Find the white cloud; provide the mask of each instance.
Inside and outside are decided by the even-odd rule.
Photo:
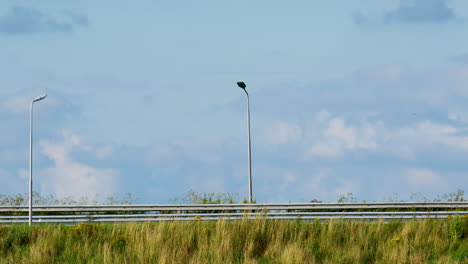
[[[437,191],[444,190],[448,189],[448,185],[439,174],[429,169],[421,169],[411,168],[413,169],[408,169],[404,172],[405,180],[413,191]]]
[[[463,66],[461,67],[453,67],[445,69],[442,71],[444,74],[446,78],[447,86],[456,92],[457,92],[461,95],[466,96],[468,95],[468,66]]]
[[[207,175],[196,175],[191,177],[189,181],[190,184],[189,189],[196,190],[206,193],[215,192],[225,192],[225,185],[226,185],[224,180],[223,177],[219,176],[209,177],[209,181],[206,176]],[[248,188],[243,188],[244,190]]]
[[[293,173],[288,171],[288,172],[285,173],[281,175],[281,177],[284,183],[287,184],[294,183],[296,180],[297,176]]]
[[[206,140],[186,141],[179,141],[174,144],[179,151],[179,156],[183,155],[191,159],[207,164],[213,165],[218,164],[222,162],[223,158],[221,154],[223,151],[222,141],[219,141],[211,139],[204,139]]]
[[[382,122],[377,122],[373,124],[366,122],[362,122],[356,125],[347,125],[343,117],[335,117],[327,121],[325,127],[312,128],[320,132],[312,139],[310,139],[311,144],[305,149],[304,154],[306,158],[314,157],[337,158],[341,156],[346,151],[367,150],[374,151],[379,147],[378,138],[378,133],[382,126]],[[308,134],[314,136],[311,132]]]
[[[29,170],[23,169],[19,169],[17,173],[19,178],[25,180],[29,179],[30,173],[29,175]]]
[[[4,101],[0,103],[0,107],[9,112],[17,114],[23,114],[29,112],[31,103],[34,97],[45,93],[42,91],[29,91],[22,95],[11,96]],[[47,99],[40,103],[43,106],[49,107],[57,106],[58,103],[55,97],[48,97]]]
[[[11,191],[20,189],[23,193],[27,192],[28,188],[27,181],[22,181],[22,179],[18,180],[19,177],[15,177],[15,175],[6,170],[0,168],[0,180],[1,184],[10,187],[6,191],[6,193],[10,193]]]
[[[450,120],[462,123],[468,123],[468,112],[462,111],[458,111],[456,112],[452,112],[448,113],[448,119],[450,119]]]
[[[222,154],[224,151],[225,144],[230,143],[227,141],[218,141],[210,138],[205,140],[195,140],[191,141],[187,140],[176,141],[168,144],[162,144],[154,146],[146,153],[146,161],[151,164],[156,164],[172,160],[172,161],[184,159],[188,159],[212,165],[220,164],[223,160]]]
[[[389,142],[386,143],[388,144],[384,145],[385,149],[384,151],[385,151],[391,155],[399,158],[405,160],[414,160],[417,156],[417,152],[413,145],[407,145],[404,143],[393,144]]]
[[[179,149],[172,145],[161,145],[153,147],[148,153],[147,156],[147,161],[150,163],[159,163],[165,160],[169,159],[173,159],[182,154]]]
[[[289,145],[300,144],[297,152],[302,152],[302,156],[306,159],[317,157],[323,157],[333,159],[339,158],[347,151],[352,151],[363,150],[374,151],[379,148],[379,137],[383,128],[383,123],[379,121],[372,123],[366,121],[362,121],[356,124],[350,124],[342,117],[335,117],[325,109],[321,109],[314,117],[314,121],[306,122],[306,125],[302,126],[292,123],[288,123],[284,121],[277,121],[274,125],[267,128],[263,134],[261,141],[267,151],[275,151],[279,145]]]
[[[324,109],[320,110],[315,116],[315,119],[318,121],[322,122],[327,120],[332,116],[330,112]]]
[[[296,124],[289,123],[282,121],[277,121],[274,125],[266,129],[264,133],[263,140],[267,145],[270,145],[275,147],[280,145],[289,144],[294,144],[299,142],[302,138],[302,130],[300,126]]]
[[[378,81],[394,81],[400,79],[404,69],[401,66],[397,65],[383,65],[375,67],[368,69],[362,70],[356,73],[362,78],[364,78],[369,80]]]
[[[396,129],[392,131],[387,132],[386,137],[386,142],[389,147],[406,146],[410,146],[412,153],[419,147],[432,147],[436,146],[441,147],[445,147],[454,151],[468,151],[468,136],[462,134],[464,130],[453,126],[435,123],[427,120],[418,122],[414,125]]]
[[[346,147],[352,149],[356,147],[357,141],[357,135],[356,128],[351,126],[346,126],[344,120],[341,118],[335,118],[330,120],[328,124],[328,128],[325,130],[324,134],[326,138],[334,139],[342,143]]]
[[[332,158],[330,159],[338,158],[342,153],[342,149],[343,151],[342,145],[338,142],[334,141],[330,141],[328,142],[320,142],[313,145],[307,149],[305,151],[304,155],[306,158],[319,157]]]
[[[357,180],[347,179],[340,179],[339,182],[338,186],[336,187],[334,191],[336,195],[345,195],[348,193],[352,193],[356,194],[358,192],[359,188],[359,183]]]
[[[272,190],[275,189],[275,191],[274,200],[279,201],[283,201],[287,200],[288,194],[290,194],[291,190],[295,190],[298,191],[296,187],[297,182],[296,181],[296,180],[298,176],[295,172],[288,170],[284,170],[286,171],[281,171],[276,175],[277,179],[275,186],[270,185],[271,183],[272,182],[268,182],[268,189]],[[272,177],[271,173],[268,177]],[[269,179],[272,180],[274,179]]]
[[[73,160],[71,153],[75,150],[82,148],[82,139],[78,136],[64,130],[62,133],[63,138],[63,142],[53,142],[44,140],[40,142],[42,153],[54,162],[54,166],[40,171],[41,192],[52,193],[59,197],[74,196],[78,197],[85,196],[91,197],[97,194],[104,195],[109,195],[115,192],[117,172],[113,169],[108,169],[96,168],[78,161]]]
[[[17,164],[22,163],[26,164],[26,160],[29,154],[27,150],[25,149],[21,149],[15,148],[17,149],[4,149],[0,150],[0,165],[7,164]]]
[[[330,176],[331,170],[329,169],[319,169],[312,177],[308,177],[305,182],[303,186],[305,187],[306,191],[316,196],[312,198],[325,197],[329,194],[325,189],[324,184],[324,183]]]
[[[359,191],[360,181],[354,177],[344,178],[338,176],[332,168],[316,168],[309,170],[303,170],[294,167],[286,168],[279,166],[273,166],[266,164],[262,164],[254,179],[254,193],[259,193],[259,188],[262,196],[266,195],[269,202],[284,202],[291,199],[307,201],[314,199],[325,201],[335,201],[341,195],[350,192],[356,193]]]
[[[325,201],[335,201],[340,195],[344,195],[348,193],[354,193],[356,194],[359,190],[359,182],[357,179],[349,178],[345,179],[337,177],[332,177],[333,173],[332,169],[326,169],[322,168],[317,171],[313,176],[305,180],[304,186],[305,188],[305,193],[310,193],[314,196],[310,198],[316,198],[325,199]]]
[[[443,148],[448,151],[463,152],[468,152],[468,129],[463,127],[444,124],[427,120],[415,121],[414,123],[392,128],[381,121],[369,121],[365,120],[353,121],[341,116],[334,116],[328,111],[322,108],[314,117],[313,121],[305,122],[306,125],[302,126],[281,121],[277,121],[274,126],[269,128],[262,139],[267,151],[275,151],[278,145],[297,145],[296,152],[306,160],[313,159],[319,157],[330,159],[337,159],[349,154],[359,151],[363,151],[388,155],[407,160],[415,159],[420,155],[424,155],[428,149]],[[453,114],[449,118],[458,120],[463,117]]]
[[[393,128],[388,127],[381,121],[371,122],[365,121],[355,122],[351,122],[342,117],[329,117],[327,121],[314,124],[304,131],[306,137],[304,140],[305,144],[302,150],[306,159],[317,157],[322,157],[332,159],[336,159],[341,157],[347,152],[352,152],[360,150],[375,152],[386,153],[404,159],[414,159],[420,154],[424,154],[428,148],[444,148],[450,151],[455,151],[468,152],[468,136],[466,128],[437,123],[426,120],[418,121],[409,125]],[[463,117],[457,115],[450,115],[451,119],[459,119]]]
[[[0,178],[7,178],[9,175],[8,171],[1,169],[0,170]]]
[[[29,101],[27,97],[25,97],[16,96],[8,99],[2,103],[2,106],[6,111],[14,113],[24,113],[28,112],[29,106],[31,102]]]
[[[109,145],[106,145],[96,148],[95,151],[97,157],[102,160],[109,158],[113,152],[113,150],[114,150],[112,145],[108,144]]]

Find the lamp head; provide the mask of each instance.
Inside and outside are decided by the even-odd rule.
[[[47,94],[43,94],[45,95],[42,95],[36,98],[36,100],[35,98],[33,102],[37,102],[42,100],[46,98],[47,96]]]
[[[237,85],[241,88],[245,90],[246,86],[247,85],[243,82],[237,82]]]

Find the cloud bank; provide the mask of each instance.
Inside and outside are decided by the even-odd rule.
[[[363,14],[359,12],[353,15],[353,20],[356,25],[363,26],[374,24],[436,24],[447,23],[455,20],[457,17],[453,9],[449,7],[446,0],[412,0],[410,1],[401,1],[397,8],[393,10],[387,10],[379,17],[374,17]]]
[[[88,17],[81,15],[68,13],[60,16],[54,16],[44,13],[37,9],[20,6],[16,6],[7,11],[6,13],[0,16],[0,34],[9,35],[20,35],[44,32],[64,32],[66,33],[71,32],[78,27],[84,27],[88,25]]]
[[[104,196],[113,194],[116,190],[116,178],[118,174],[116,170],[105,168],[97,168],[76,160],[72,156],[73,152],[81,149],[89,152],[93,150],[84,144],[80,137],[66,131],[62,131],[61,134],[63,138],[61,142],[45,140],[40,142],[41,152],[49,159],[53,162],[53,167],[42,169],[40,173],[43,178],[41,181],[41,191],[47,193],[52,193],[59,197],[66,197],[70,196],[79,197],[85,196],[89,197],[93,197],[98,194]],[[98,149],[98,156],[102,155]]]
[[[399,6],[397,9],[385,12],[384,17],[384,21],[388,23],[443,23],[448,22],[454,20],[456,16],[453,10],[448,7],[446,0],[415,0],[410,3],[407,1],[401,1]]]

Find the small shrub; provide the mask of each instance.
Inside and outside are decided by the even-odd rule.
[[[455,217],[449,221],[449,235],[450,239],[455,240],[455,241],[461,239],[463,235],[462,224],[462,219],[459,217]]]
[[[98,226],[93,224],[83,223],[79,223],[78,225],[69,229],[70,234],[73,236],[88,239],[92,239],[96,238],[98,231]]]
[[[124,250],[127,244],[127,238],[125,236],[121,235],[122,236],[119,236],[112,241],[111,246],[114,251],[118,251],[120,252]]]
[[[0,240],[0,250],[4,253],[9,252],[7,251],[12,251],[16,248],[20,248],[29,244],[31,240],[29,227],[24,226],[14,226],[11,228],[6,232],[2,231],[4,238],[5,239]]]

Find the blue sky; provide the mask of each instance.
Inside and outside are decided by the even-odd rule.
[[[468,33],[468,3],[462,0],[310,1],[137,1],[108,1],[10,0],[0,2],[0,193],[27,193],[29,132],[28,104],[39,94],[46,92],[50,96],[35,106],[35,191],[58,196],[89,196],[131,192],[145,203],[163,203],[183,195],[190,189],[201,192],[231,192],[247,196],[247,174],[245,96],[234,82],[244,80],[251,95],[253,195],[261,202],[308,201],[312,199],[335,201],[339,195],[352,192],[361,200],[376,201],[397,195],[403,200],[418,192],[428,197],[468,188],[468,105]]]

